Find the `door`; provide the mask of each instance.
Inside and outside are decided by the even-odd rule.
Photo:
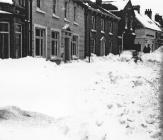
[[[5,58],[9,58],[9,24],[7,23],[0,23],[0,58],[4,59]]]
[[[70,59],[70,38],[65,38],[65,61],[71,60]]]

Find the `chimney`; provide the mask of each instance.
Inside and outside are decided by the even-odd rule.
[[[150,9],[146,9],[145,11],[145,15],[147,15],[151,20],[152,18],[152,10]]]
[[[159,25],[163,25],[163,20],[162,16],[161,16],[157,13],[155,16],[155,21],[159,23],[161,24]]]
[[[134,10],[137,10],[139,14],[140,12],[140,5],[137,5],[133,6]]]
[[[103,5],[102,4],[102,0],[96,0],[96,4],[99,6]]]

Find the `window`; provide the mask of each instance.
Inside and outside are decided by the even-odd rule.
[[[35,55],[38,56],[43,56],[43,51],[45,43],[45,29],[40,28],[36,28],[35,31]]]
[[[100,55],[103,56],[105,55],[105,42],[106,42],[104,37],[102,37],[100,41],[100,47],[101,45],[100,51]]]
[[[113,29],[112,25],[112,22],[109,22],[109,32],[113,33],[112,32],[112,27]]]
[[[104,19],[101,19],[101,31],[104,31],[105,29],[104,23]]]
[[[125,29],[128,29],[128,24],[129,22],[128,17],[125,17]]]
[[[74,10],[74,21],[76,21],[77,15],[77,9],[75,5]]]
[[[95,55],[95,39],[91,38],[91,53],[94,53]]]
[[[78,37],[79,36],[73,35],[72,40],[71,53],[72,56],[78,56]]]
[[[41,8],[41,4],[40,0],[37,0],[37,7],[40,8]]]
[[[18,1],[20,6],[25,7],[25,0],[20,0]]]
[[[58,56],[59,52],[58,49],[59,51],[59,32],[57,31],[52,31],[51,34],[51,55],[54,56]]]
[[[113,53],[112,50],[113,49],[112,46],[112,40],[109,40],[109,52],[112,53]]]
[[[53,13],[56,14],[56,8],[57,0],[53,0]]]
[[[9,58],[10,53],[9,52],[9,34],[10,36],[9,31],[9,23],[5,22],[1,22],[0,25],[0,58]]]
[[[65,1],[64,6],[64,14],[65,18],[68,18],[68,3],[69,2]]]
[[[96,29],[96,25],[95,16],[92,16],[92,29]]]
[[[15,39],[16,49],[16,53],[15,51],[16,55],[15,53],[16,58],[18,58],[22,57],[22,25],[20,24],[16,24],[15,31],[15,37],[16,41]]]
[[[0,32],[4,32],[8,33],[9,32],[9,28],[8,25],[9,27],[8,23],[0,23]]]

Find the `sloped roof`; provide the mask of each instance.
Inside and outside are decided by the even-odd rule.
[[[143,14],[138,13],[138,11],[134,10],[136,19],[146,28],[158,31],[161,31],[161,29],[157,26],[155,22],[146,15],[141,15]]]
[[[118,17],[112,13],[103,8],[95,3],[89,0],[73,0],[76,1],[80,2],[89,9],[96,12],[106,16],[110,16],[116,19],[120,20],[120,17]]]
[[[13,4],[13,1],[11,0],[0,0],[0,3],[4,3]]]
[[[103,1],[102,4],[110,4],[116,7],[118,11],[120,11],[124,9],[127,4],[129,0],[106,0],[108,1]]]

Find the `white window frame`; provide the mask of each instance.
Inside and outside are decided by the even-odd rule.
[[[59,33],[59,37],[58,42],[59,40],[58,46],[57,50],[58,48],[58,54],[56,56],[52,55],[52,40],[53,42],[52,35],[51,38],[51,51],[50,55],[52,56],[49,57],[59,57],[60,55],[61,41],[61,30],[53,28],[51,28],[51,35],[52,33],[53,32],[58,32]]]
[[[10,57],[10,23],[8,22],[0,22],[1,23],[8,24],[8,32],[2,31],[0,31],[0,33],[4,33],[8,34],[8,52],[9,50],[8,55],[9,59]]]
[[[45,58],[47,58],[47,27],[37,24],[34,24],[34,54],[33,52],[34,57],[42,57],[40,56],[36,56],[36,28],[40,28],[45,30],[45,46],[46,50],[45,48],[46,52],[42,52],[45,54]],[[44,48],[43,47],[43,49],[44,49]],[[43,57],[44,57],[44,56],[43,55]]]
[[[73,43],[76,43],[77,47],[76,45],[77,48],[76,49],[76,53],[77,54],[73,55],[71,51],[72,58],[73,56],[79,57],[79,34],[73,34],[72,36],[72,40],[71,43],[72,41],[71,46],[71,50],[72,52],[72,47]],[[74,40],[73,42],[73,36],[76,36],[77,38],[77,44]]]

